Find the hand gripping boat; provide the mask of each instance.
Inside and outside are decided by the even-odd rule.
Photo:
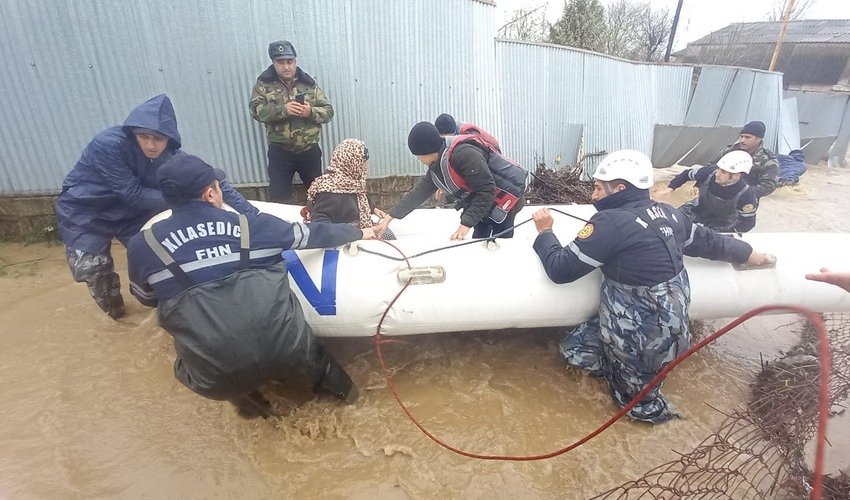
[[[371,336],[392,299],[410,278],[411,284],[391,307],[381,327],[384,335],[396,335],[575,325],[584,321],[597,311],[600,299],[601,272],[597,270],[570,284],[551,283],[531,246],[537,233],[532,222],[517,227],[514,238],[455,246],[448,238],[460,222],[456,211],[449,209],[419,209],[390,226],[398,238],[389,244],[381,241],[360,241],[335,249],[315,249],[284,252],[294,290],[298,295],[306,318],[317,335],[331,337]],[[806,280],[804,275],[824,267],[843,269],[850,267],[850,235],[841,233],[749,233],[741,237],[756,249],[777,256],[776,266],[768,269],[735,270],[731,264],[685,257],[692,290],[690,313],[692,319],[732,318],[759,306],[774,304],[798,305],[819,312],[850,311],[850,294],[836,287]],[[570,242],[585,223],[555,212],[554,230],[564,246]],[[301,221],[300,206],[251,201],[261,211],[289,221]],[[588,220],[596,210],[590,205],[555,205],[558,210]],[[516,217],[517,224],[527,221],[538,207],[526,206]],[[168,210],[152,218],[145,227],[170,215]],[[400,254],[409,256],[410,270]]]

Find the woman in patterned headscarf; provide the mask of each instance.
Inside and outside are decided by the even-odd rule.
[[[330,163],[324,174],[314,180],[307,191],[307,204],[302,213],[306,222],[322,222],[351,223],[363,229],[372,227],[370,206],[366,196],[366,180],[369,154],[364,142],[356,139],[345,139],[333,150]]]

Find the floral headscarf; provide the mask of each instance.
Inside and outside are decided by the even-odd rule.
[[[371,211],[366,195],[366,185],[368,150],[363,141],[356,139],[346,139],[337,145],[332,154],[330,163],[324,174],[314,180],[307,191],[308,205],[315,200],[316,195],[321,192],[338,193],[352,193],[357,195],[359,215],[359,228],[371,228],[373,224],[370,217]]]

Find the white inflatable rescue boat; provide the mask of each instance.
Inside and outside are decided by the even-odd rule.
[[[332,337],[372,336],[387,307],[409,279],[411,283],[388,311],[381,330],[384,335],[396,335],[575,325],[587,320],[599,307],[601,272],[597,270],[571,284],[552,284],[531,245],[537,234],[532,221],[517,227],[514,238],[463,244],[448,240],[460,221],[457,211],[450,209],[420,209],[389,225],[398,239],[388,243],[375,240],[356,242],[337,249],[300,250],[286,254],[292,287],[298,295],[306,318],[317,335]],[[836,287],[806,280],[804,275],[824,267],[847,268],[850,235],[841,233],[746,233],[742,238],[758,250],[777,256],[776,268],[737,270],[730,264],[686,257],[692,292],[690,314],[692,319],[733,318],[758,306],[774,304],[798,305],[819,312],[850,311],[850,294]],[[554,212],[554,231],[564,245],[570,243],[585,222]],[[251,201],[261,211],[289,221],[301,221],[300,206]],[[552,207],[587,220],[596,212],[592,205],[556,205]],[[516,224],[529,220],[537,206],[527,206],[517,215]],[[150,220],[145,227],[171,215],[167,210]]]

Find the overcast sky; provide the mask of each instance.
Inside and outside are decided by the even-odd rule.
[[[729,24],[737,22],[767,21],[767,14],[779,0],[684,0],[675,42],[675,50],[682,48],[687,44]],[[513,11],[522,8],[534,8],[545,4],[547,18],[551,23],[558,19],[563,11],[564,0],[496,0],[496,24],[498,29],[506,22]],[[804,16],[807,19],[850,19],[850,0],[815,0]],[[651,0],[653,7],[668,8],[672,15],[675,11],[677,0]],[[613,0],[600,0],[605,6]]]

